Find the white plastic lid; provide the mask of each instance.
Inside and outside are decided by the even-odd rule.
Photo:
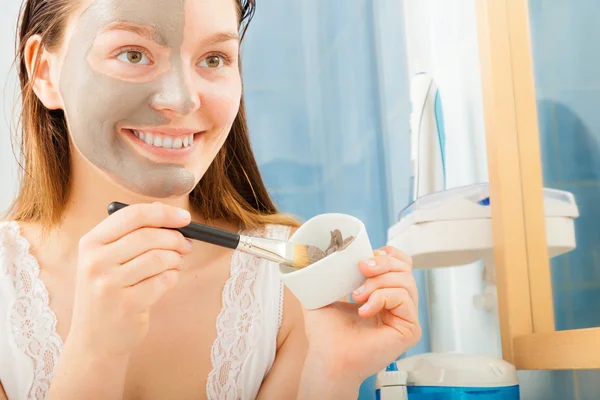
[[[489,184],[483,183],[439,191],[426,195],[420,197],[401,211],[398,219],[400,220],[418,209],[420,210],[434,208],[438,207],[442,203],[452,198],[462,198],[470,200],[475,203],[478,203],[489,197]]]
[[[376,377],[376,382],[375,386],[377,390],[383,387],[398,386],[407,386],[408,373],[404,370],[392,371],[383,370],[378,373]]]
[[[441,206],[447,206],[449,201],[456,200],[466,201],[476,206],[486,207],[490,205],[490,198],[489,183],[480,183],[441,191],[422,196],[416,200],[400,212],[398,220],[402,220],[407,216],[417,211],[429,210],[437,208]],[[579,216],[575,199],[572,193],[555,189],[545,188],[543,191],[544,195],[545,211],[547,217],[555,216],[575,218]]]
[[[458,387],[502,387],[518,385],[518,378],[516,368],[504,360],[485,355],[472,355],[457,353],[428,353],[399,360],[395,363],[399,370],[408,372],[408,386],[417,386]]]

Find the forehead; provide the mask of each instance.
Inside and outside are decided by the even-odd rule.
[[[237,10],[235,0],[95,0],[85,2],[82,13],[76,20],[76,30],[80,33],[97,34],[99,30],[121,27],[129,23],[142,26],[149,27],[156,41],[163,45],[171,47],[180,45],[184,39],[184,35],[193,37],[215,33],[215,31],[229,31],[237,29]]]

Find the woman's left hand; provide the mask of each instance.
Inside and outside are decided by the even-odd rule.
[[[316,369],[327,375],[331,379],[337,379],[360,385],[363,380],[381,370],[418,342],[421,336],[421,329],[418,318],[418,295],[415,281],[412,274],[412,259],[398,250],[389,246],[376,251],[374,257],[359,264],[360,270],[367,278],[363,286],[353,293],[353,298],[358,304],[338,302],[324,308],[305,312],[305,327],[309,343],[309,349],[306,368],[312,362],[319,365]]]

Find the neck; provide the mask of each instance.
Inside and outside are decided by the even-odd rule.
[[[84,235],[91,230],[103,220],[108,217],[107,207],[113,201],[129,204],[150,203],[156,201],[182,208],[190,211],[190,203],[188,195],[178,197],[161,199],[144,196],[127,190],[113,181],[102,172],[89,164],[86,160],[74,159],[72,164],[69,197],[64,212],[62,222],[59,227],[59,233],[63,238],[67,237],[77,241]],[[197,215],[192,214],[194,220],[199,220]]]

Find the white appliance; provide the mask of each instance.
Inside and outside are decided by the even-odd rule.
[[[485,354],[501,357],[501,346],[496,305],[496,293],[491,222],[489,187],[487,183],[477,184],[446,190],[446,162],[445,158],[446,142],[451,139],[446,137],[441,93],[432,77],[423,71],[416,73],[411,82],[411,204],[400,213],[397,223],[388,229],[388,244],[397,247],[411,255],[416,269],[426,269],[431,352],[462,351]],[[575,248],[574,220],[578,215],[578,208],[571,193],[545,188],[544,196],[549,253],[551,257],[570,251]],[[461,320],[470,320],[468,326],[460,323]],[[461,268],[439,268],[457,266]]]
[[[485,289],[473,297],[473,303],[476,308],[492,311],[496,311],[496,288],[495,284],[491,211],[489,184],[483,183],[439,192],[424,196],[416,200],[400,214],[400,221],[388,230],[388,244],[401,249],[412,257],[415,269],[428,269],[466,265],[482,259],[485,266]],[[573,195],[568,192],[552,189],[543,189],[546,220],[546,232],[549,256],[554,257],[575,249],[576,243],[574,221],[579,215],[578,208]]]
[[[388,244],[401,249],[412,257],[415,269],[426,269],[464,265],[483,259],[486,264],[493,263],[493,249],[491,211],[489,184],[484,183],[432,193],[419,198],[400,213],[400,221],[388,229]],[[571,251],[576,247],[574,221],[579,214],[573,195],[568,192],[552,189],[544,189],[544,200],[548,249],[551,257]]]
[[[435,398],[441,393],[432,379],[418,381],[410,377],[423,376],[423,370],[449,377],[454,376],[457,380],[448,379],[438,385],[456,393],[465,390],[470,393],[480,387],[488,387],[491,391],[485,395],[499,393],[507,399],[519,399],[518,381],[513,367],[501,360],[501,351],[498,322],[493,250],[491,208],[489,184],[482,183],[445,190],[445,136],[440,94],[432,78],[424,73],[419,73],[413,78],[411,92],[412,109],[411,120],[411,167],[412,203],[399,214],[398,222],[388,229],[388,245],[399,248],[413,258],[414,268],[427,270],[427,288],[432,353],[418,355],[397,361],[398,369],[409,374],[405,384],[403,373],[396,373],[393,364],[379,374],[377,394],[385,400],[384,394],[389,393],[388,399],[403,399],[405,386],[410,400],[412,391]],[[580,214],[572,193],[550,189],[543,189],[549,256],[553,257],[572,250],[576,247],[574,221]],[[473,373],[473,366],[490,369],[492,375],[501,371],[512,371],[498,382],[486,375]],[[469,320],[468,326],[457,323],[461,320]],[[467,390],[460,387],[461,382],[465,383]],[[471,377],[463,382],[459,377]],[[500,370],[493,365],[503,365]]]
[[[463,265],[462,268],[434,269],[425,271],[426,289],[428,311],[429,343],[423,343],[427,350],[435,352],[464,351],[500,356],[501,348],[497,318],[494,314],[473,306],[473,296],[482,296],[489,290],[482,280],[483,263],[479,262],[471,265]],[[411,116],[410,120],[411,136],[411,202],[433,193],[446,190],[446,145],[447,141],[442,94],[431,74],[419,70],[414,76],[411,82]],[[468,325],[458,322],[465,319],[470,321]]]
[[[457,353],[429,353],[400,360],[377,375],[376,386],[376,395],[378,400],[409,400],[413,399],[426,400],[516,400],[520,399],[518,375],[515,367],[505,361],[490,356],[461,354]]]
[[[424,72],[419,72],[413,78],[411,84],[411,114],[410,118],[411,144],[411,201],[423,195],[445,188],[445,170],[444,149],[445,136],[443,124],[443,116],[441,110],[441,98],[437,85],[431,76]]]

